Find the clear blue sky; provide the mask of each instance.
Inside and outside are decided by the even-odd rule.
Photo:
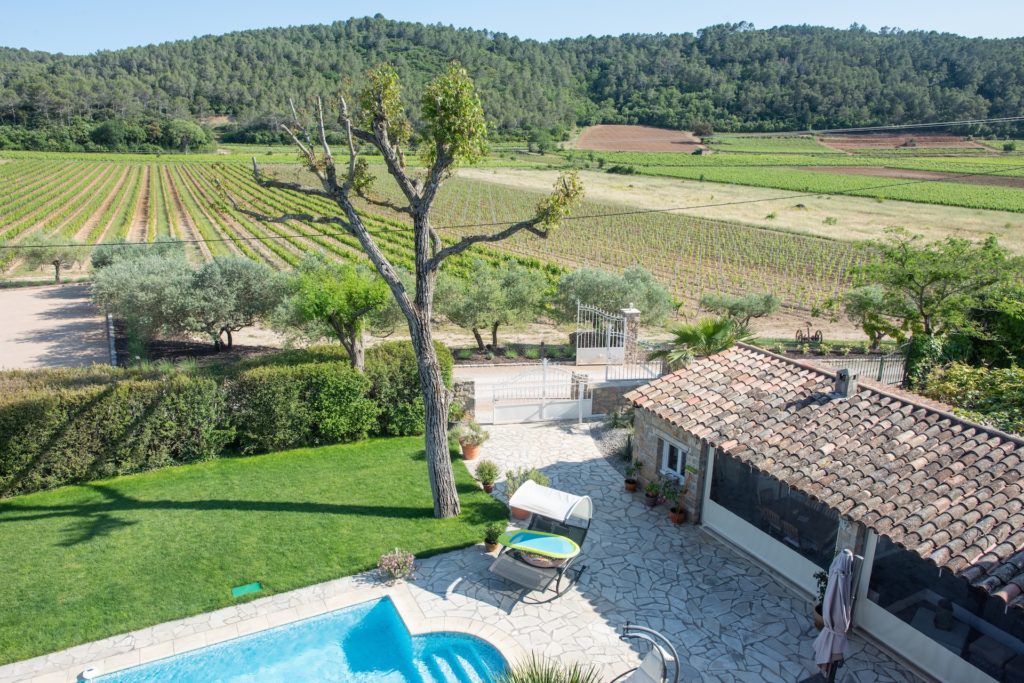
[[[832,0],[767,2],[763,0],[721,2],[618,0],[522,0],[518,2],[427,0],[388,0],[360,3],[325,0],[249,0],[1,0],[0,5],[0,45],[78,54],[254,28],[322,23],[380,13],[388,18],[487,29],[540,40],[561,37],[631,33],[690,32],[711,24],[747,20],[762,28],[785,24],[809,24],[844,27],[856,22],[875,30],[883,26],[952,32],[970,36],[1005,37],[1024,35],[1024,0],[954,2],[947,0],[864,0],[857,2],[836,2]]]

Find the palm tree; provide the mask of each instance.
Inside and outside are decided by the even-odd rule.
[[[739,324],[726,317],[706,318],[692,324],[684,324],[673,331],[674,338],[668,347],[651,353],[649,359],[664,359],[673,370],[686,366],[696,358],[724,351],[738,342],[745,342],[753,339],[753,335],[747,327]]]

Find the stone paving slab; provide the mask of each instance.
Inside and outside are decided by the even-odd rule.
[[[532,651],[549,657],[595,665],[607,681],[638,663],[640,654],[618,638],[617,631],[627,621],[659,630],[670,637],[684,660],[682,681],[762,681],[794,683],[813,672],[812,629],[808,600],[750,560],[697,526],[671,526],[663,508],[647,509],[634,494],[623,492],[621,475],[601,455],[590,433],[592,426],[561,423],[494,426],[481,458],[494,461],[503,469],[531,465],[547,473],[555,487],[594,498],[596,516],[583,549],[586,570],[578,584],[557,598],[551,592],[527,594],[486,571],[493,558],[479,545],[417,561],[415,576],[408,582],[385,586],[372,573],[348,577],[75,647],[58,653],[0,667],[0,683],[20,681],[72,681],[87,666],[97,666],[105,673],[295,621],[389,594],[412,633],[454,629],[490,640],[512,662]],[[869,643],[854,634],[848,663],[836,680],[848,682],[901,683],[921,680]],[[494,493],[503,498],[502,481]]]

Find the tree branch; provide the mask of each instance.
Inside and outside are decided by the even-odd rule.
[[[308,187],[297,183],[285,182],[271,178],[263,174],[259,169],[255,157],[252,157],[252,163],[254,179],[261,187],[267,188],[284,189],[310,196],[315,196],[332,200],[332,196],[326,191]]]
[[[439,268],[444,259],[463,252],[475,244],[502,241],[522,231],[526,231],[542,238],[548,238],[548,229],[538,228],[536,218],[514,224],[497,233],[465,236],[457,242],[436,252],[427,264],[433,269]]]

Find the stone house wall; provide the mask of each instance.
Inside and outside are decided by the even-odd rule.
[[[591,393],[592,399],[592,415],[607,415],[618,409],[623,409],[629,405],[624,398],[625,394],[651,381],[645,379],[629,382],[604,383],[592,385]]]
[[[633,456],[642,465],[639,476],[642,485],[658,480],[660,473],[659,453],[657,452],[659,436],[667,437],[687,448],[686,470],[690,475],[689,485],[684,501],[689,521],[697,523],[700,519],[708,460],[712,449],[704,442],[692,434],[662,419],[650,411],[638,408],[635,412],[633,450]]]

